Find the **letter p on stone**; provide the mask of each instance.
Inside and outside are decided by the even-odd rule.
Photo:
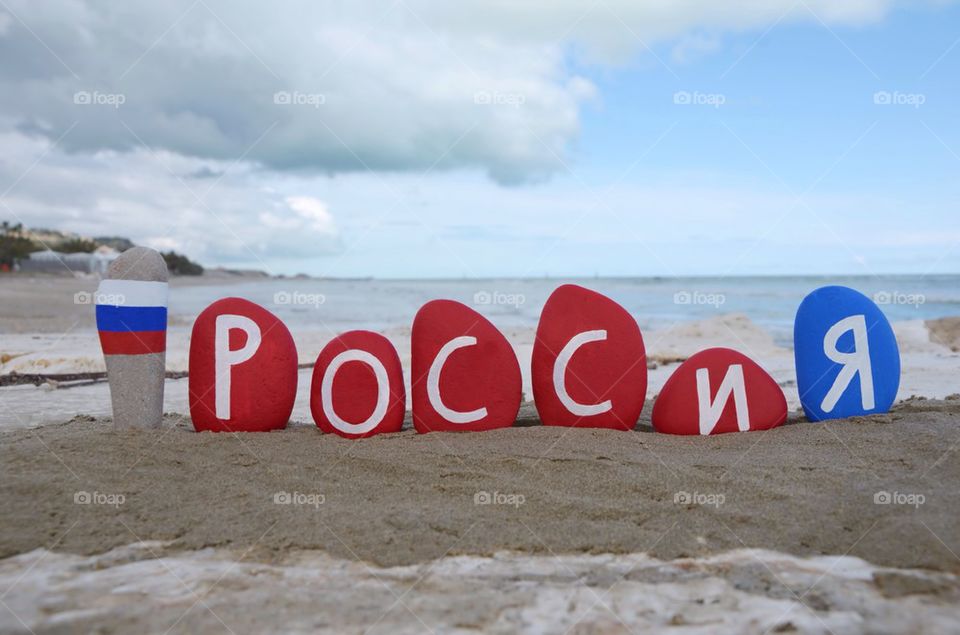
[[[216,302],[202,312],[194,324],[190,346],[189,375],[189,396],[191,417],[196,430],[244,432],[266,431],[285,427],[293,408],[297,387],[298,358],[293,338],[279,318],[260,306],[241,298],[226,298]]]

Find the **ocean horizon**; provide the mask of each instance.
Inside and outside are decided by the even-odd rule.
[[[792,324],[797,307],[809,291],[831,283],[852,287],[876,301],[891,321],[927,320],[960,314],[960,274],[906,275],[880,276],[755,276],[520,278],[376,279],[265,278],[220,285],[215,283],[173,287],[170,302],[171,314],[192,318],[216,299],[231,296],[243,297],[269,308],[293,328],[323,325],[334,331],[357,329],[381,330],[409,326],[417,310],[429,300],[444,298],[466,303],[503,328],[527,328],[536,326],[543,303],[557,286],[567,283],[579,284],[607,295],[625,307],[636,318],[642,329],[659,329],[675,324],[739,312],[771,333],[779,345],[792,345]]]

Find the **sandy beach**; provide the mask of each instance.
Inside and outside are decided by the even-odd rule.
[[[37,633],[82,630],[346,632],[511,632],[530,628],[554,632],[651,632],[669,626],[679,632],[948,632],[960,619],[960,533],[957,526],[960,432],[955,318],[895,322],[904,368],[899,401],[890,414],[811,424],[799,412],[791,350],[744,314],[719,313],[706,319],[681,322],[645,332],[650,364],[649,399],[634,432],[543,427],[531,402],[524,403],[516,427],[486,433],[417,435],[406,422],[403,432],[354,442],[319,433],[308,412],[309,369],[301,371],[297,404],[288,429],[266,434],[196,434],[189,421],[185,380],[168,380],[163,429],[117,431],[111,423],[106,382],[66,387],[25,385],[0,388],[0,588],[6,589],[0,631]],[[648,420],[656,394],[681,360],[708,345],[726,345],[750,352],[784,388],[792,414],[784,427],[764,432],[689,439],[654,433]],[[2,374],[103,370],[89,308],[72,297],[94,285],[89,279],[6,280],[0,316]],[[185,370],[192,314],[173,311],[167,370]],[[337,327],[297,323],[291,326],[303,363],[309,363]],[[503,328],[522,363],[526,393],[533,329],[520,324]],[[399,324],[386,329],[409,374],[409,328]],[[198,287],[212,284],[201,279],[174,284]],[[231,293],[218,280],[209,293]]]
[[[162,431],[115,431],[109,420],[80,417],[65,423],[2,433],[0,493],[6,512],[0,519],[0,579],[11,592],[0,625],[6,632],[112,629],[162,632],[271,630],[281,624],[287,632],[511,632],[527,628],[581,632],[653,632],[668,626],[680,632],[949,632],[960,617],[960,564],[952,547],[960,542],[956,521],[960,401],[908,400],[888,415],[814,425],[794,419],[782,429],[749,435],[747,445],[736,435],[699,439],[654,434],[642,420],[635,433],[541,427],[530,410],[514,429],[472,435],[404,432],[355,442],[332,438],[305,424],[269,434],[195,434],[182,416],[168,416]]]
[[[959,440],[960,395],[948,401],[912,400],[883,415],[812,425],[795,419],[781,429],[740,436],[680,437],[653,433],[645,416],[635,432],[543,427],[528,407],[516,428],[476,434],[402,432],[354,442],[323,434],[312,424],[266,434],[195,434],[184,416],[169,416],[162,431],[115,430],[109,420],[82,418],[34,430],[4,432],[0,484],[8,509],[0,521],[0,557],[43,548],[51,537],[61,536],[58,547],[71,553],[98,554],[139,539],[172,541],[170,546],[187,550],[217,545],[251,551],[269,561],[292,549],[321,549],[334,556],[388,566],[415,564],[453,554],[487,555],[503,549],[535,553],[627,553],[640,550],[662,559],[710,554],[746,546],[804,555],[852,554],[882,565],[960,572],[944,544],[957,544],[960,466],[951,454]],[[69,504],[77,491],[122,494],[125,502],[113,508]],[[877,492],[922,493],[925,501],[913,506],[874,504]],[[316,495],[318,503],[284,504],[274,501],[282,493]],[[474,500],[489,492],[490,505]]]

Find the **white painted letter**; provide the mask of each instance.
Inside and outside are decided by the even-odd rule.
[[[472,411],[462,412],[453,410],[444,405],[440,393],[439,385],[440,375],[448,357],[456,350],[477,344],[476,338],[471,336],[461,336],[453,339],[443,346],[432,363],[428,372],[427,385],[428,398],[433,408],[445,419],[452,423],[463,424],[474,422],[487,416],[487,409],[483,407]]]
[[[247,317],[238,315],[221,315],[216,318],[215,329],[215,400],[216,418],[223,420],[231,419],[231,367],[247,361],[257,352],[261,342],[261,332],[259,326],[254,321]],[[241,349],[234,351],[230,350],[230,332],[233,328],[243,330],[247,336],[247,341]]]
[[[564,347],[556,359],[553,371],[553,380],[554,388],[562,404],[573,414],[579,416],[590,416],[604,413],[612,409],[611,401],[607,400],[597,404],[582,404],[575,401],[567,392],[565,382],[566,369],[573,355],[582,345],[592,342],[607,340],[607,330],[595,330],[580,333],[573,337]]]
[[[389,382],[386,369],[378,358],[367,351],[352,349],[339,353],[329,364],[323,377],[321,387],[321,402],[323,411],[334,427],[343,432],[350,434],[363,434],[372,430],[384,419],[389,403]],[[365,362],[374,372],[377,383],[377,402],[372,414],[363,422],[355,424],[349,423],[338,416],[334,409],[332,395],[333,382],[337,372],[342,365],[352,361]]]
[[[732,392],[737,420],[737,426],[740,431],[749,431],[749,415],[742,364],[731,364],[728,369],[718,389],[715,400],[710,401],[710,383],[708,370],[704,368],[697,368],[696,376],[699,411],[699,429],[701,435],[708,435],[714,430]]]
[[[827,332],[824,339],[824,353],[832,361],[843,365],[832,386],[826,395],[821,405],[821,409],[828,413],[832,411],[855,375],[859,373],[862,405],[864,410],[872,410],[875,406],[875,401],[872,377],[872,367],[870,358],[865,315],[860,314],[847,317],[834,324]],[[852,331],[854,339],[854,353],[841,353],[837,348],[838,339],[847,331]]]

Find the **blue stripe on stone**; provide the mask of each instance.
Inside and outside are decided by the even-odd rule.
[[[118,332],[163,331],[167,329],[167,307],[136,307],[97,305],[96,310],[97,329],[101,331]]]

